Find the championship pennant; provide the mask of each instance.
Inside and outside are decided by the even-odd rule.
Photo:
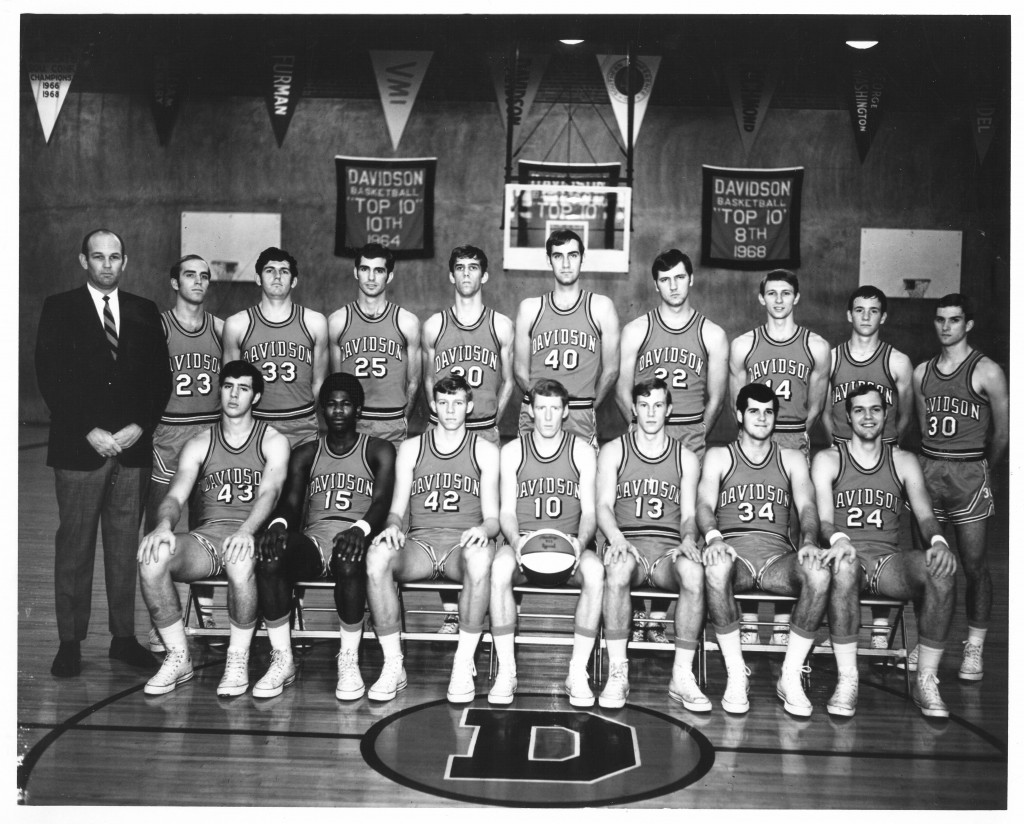
[[[304,78],[304,63],[302,55],[293,50],[279,50],[269,55],[268,87],[266,97],[268,111],[278,147],[282,146],[300,96]]]
[[[763,123],[777,84],[778,76],[774,67],[734,63],[725,67],[725,77],[732,102],[745,156],[749,154]]]
[[[660,63],[661,56],[645,56],[633,57],[630,62],[625,55],[597,55],[602,77],[619,126],[624,143],[628,143],[628,96],[631,89],[634,94],[634,117],[633,140],[635,145]]]
[[[77,64],[73,58],[61,60],[40,60],[27,64],[27,69],[31,88],[44,134],[44,140],[48,143],[58,116],[64,103],[74,76]]]
[[[185,63],[181,58],[180,53],[168,51],[153,55],[151,69],[151,88],[152,92],[151,105],[160,146],[166,145],[169,139],[186,92],[187,82]]]
[[[432,55],[430,51],[369,51],[375,74],[393,149],[397,150],[405,127],[421,86]]]
[[[549,60],[549,55],[541,54],[519,54],[514,69],[514,76],[509,77],[513,69],[507,65],[507,56],[499,53],[491,53],[487,57],[490,68],[500,115],[503,126],[507,129],[507,120],[510,98],[511,100],[514,128],[522,124],[531,109]]]

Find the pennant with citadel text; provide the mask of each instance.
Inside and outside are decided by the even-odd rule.
[[[512,106],[513,126],[520,126],[529,114],[549,60],[549,55],[541,54],[519,54],[516,63],[514,77],[509,77],[510,69],[507,65],[507,54],[493,53],[486,56],[490,68],[500,115],[503,127],[507,128],[507,120],[510,96]],[[511,91],[508,85],[512,79]]]
[[[748,155],[762,126],[777,84],[778,75],[775,67],[737,63],[733,63],[725,67],[725,75],[744,151],[744,156]]]
[[[865,160],[874,138],[878,131],[883,113],[883,97],[887,79],[884,70],[872,62],[864,61],[853,66],[850,78],[850,92],[849,101],[852,126],[856,145],[861,162]]]
[[[369,51],[374,70],[393,150],[397,150],[403,133],[424,78],[432,55],[431,51]]]
[[[63,106],[75,73],[77,65],[75,59],[67,58],[55,60],[39,60],[28,63],[26,67],[33,96],[35,100],[45,140],[48,143],[58,116]]]
[[[151,105],[160,146],[166,145],[170,137],[187,90],[187,78],[185,70],[185,62],[178,51],[153,54],[151,66]]]
[[[640,56],[632,58],[631,65],[627,67],[627,57],[623,55],[596,55],[608,95],[620,129],[624,144],[628,143],[628,95],[632,89],[634,97],[634,116],[633,141],[635,145],[651,94],[661,58],[660,56]]]
[[[282,146],[288,129],[298,103],[304,79],[305,69],[303,56],[294,50],[281,50],[268,55],[268,72],[267,77],[268,85],[266,97],[268,111],[278,147]]]

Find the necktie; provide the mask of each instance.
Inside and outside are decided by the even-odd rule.
[[[109,296],[103,296],[104,303],[103,314],[105,332],[107,337],[113,359],[116,361],[117,357],[118,343],[118,336],[115,322],[112,311],[109,304]]]

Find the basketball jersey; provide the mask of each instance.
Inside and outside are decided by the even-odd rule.
[[[622,448],[622,456],[618,468],[614,509],[615,521],[623,535],[629,538],[668,538],[678,543],[681,539],[680,530],[681,511],[680,494],[680,483],[682,476],[682,444],[670,437],[662,454],[653,458],[642,455],[637,446],[635,433],[628,433],[619,437]]]
[[[978,460],[985,457],[985,449],[991,421],[991,410],[989,402],[971,388],[973,373],[983,354],[973,349],[966,359],[948,376],[938,370],[938,356],[927,362],[921,384],[926,417],[926,425],[922,436],[921,449],[924,456]]]
[[[833,493],[835,514],[833,521],[836,529],[845,533],[854,545],[866,542],[891,544],[895,548],[898,544],[899,514],[904,498],[904,491],[893,464],[893,445],[885,443],[879,464],[872,469],[862,468],[851,455],[847,443],[838,443],[837,447],[839,455],[839,472],[833,484]]]
[[[722,481],[716,511],[718,528],[725,536],[741,534],[766,533],[778,536],[788,543],[790,539],[790,522],[791,486],[788,474],[783,466],[780,447],[773,442],[764,460],[756,464],[747,458],[737,442],[729,444],[731,466]]]
[[[753,342],[744,362],[748,383],[758,382],[769,386],[779,398],[780,405],[775,428],[775,432],[804,432],[806,428],[809,380],[815,362],[809,346],[810,329],[798,326],[795,333],[786,341],[776,341],[769,337],[766,325],[753,330]]]
[[[495,327],[494,311],[486,307],[476,323],[466,326],[459,323],[453,310],[449,309],[442,313],[441,328],[434,346],[435,353],[433,367],[435,381],[450,375],[463,376],[472,389],[474,405],[472,415],[467,418],[466,427],[471,430],[492,428],[496,423],[497,397],[501,382],[500,357],[501,348]],[[436,415],[431,411],[430,422],[436,424]]]
[[[522,455],[517,472],[517,495],[516,512],[520,533],[530,532],[542,528],[553,528],[573,536],[577,535],[582,511],[579,498],[579,471],[573,459],[573,452],[576,436],[563,432],[561,444],[552,456],[545,458],[537,454],[532,433],[520,436]]]
[[[265,386],[261,401],[253,410],[254,417],[261,420],[289,420],[301,418],[314,413],[315,401],[312,391],[313,375],[313,337],[305,323],[303,307],[294,303],[288,319],[278,322],[269,321],[263,315],[259,306],[248,309],[249,326],[240,348],[242,358],[258,367],[263,375]]]
[[[223,520],[245,520],[249,515],[258,493],[266,460],[263,451],[263,441],[267,427],[266,422],[256,420],[247,439],[241,447],[235,448],[229,445],[224,438],[221,425],[212,426],[210,444],[200,469],[197,490],[203,515],[202,524]]]
[[[582,289],[578,299],[571,308],[562,311],[555,306],[552,292],[543,296],[538,314],[530,328],[530,383],[544,378],[556,380],[566,388],[570,396],[569,409],[592,409],[601,366],[601,334],[592,314],[591,306],[593,294]]]
[[[161,313],[161,321],[168,346],[173,384],[173,389],[161,419],[163,424],[200,424],[218,422],[220,413],[220,396],[218,379],[222,360],[222,344],[216,333],[214,316],[204,312],[203,323],[198,330],[191,332],[182,327],[171,309]]]
[[[384,311],[374,319],[363,313],[356,301],[347,305],[346,323],[338,338],[341,354],[341,371],[350,372],[360,379],[365,395],[361,419],[378,421],[403,419],[406,401],[408,363],[406,358],[407,340],[398,325],[399,306],[387,301]]]
[[[354,522],[364,517],[372,501],[373,489],[373,475],[368,464],[366,454],[368,435],[359,434],[351,449],[340,455],[332,452],[327,442],[326,436],[319,438],[307,488],[307,508],[305,520],[306,528],[324,521],[337,521]]]
[[[702,337],[706,317],[696,311],[682,329],[674,329],[666,325],[659,310],[647,312],[648,330],[638,351],[634,372],[634,384],[653,378],[665,380],[671,390],[673,411],[667,420],[668,424],[694,424],[703,422],[707,385],[707,348]]]
[[[890,372],[889,363],[892,346],[881,342],[868,360],[858,361],[851,356],[848,341],[835,348],[835,362],[830,375],[831,416],[833,427],[833,437],[835,441],[850,441],[851,428],[847,415],[845,401],[851,391],[865,384],[878,388],[887,405],[887,417],[883,433],[883,441],[887,443],[895,442],[897,438],[896,425],[899,402],[895,379]]]
[[[475,456],[477,437],[475,433],[466,432],[458,448],[447,454],[439,452],[434,440],[435,430],[429,430],[420,437],[419,451],[412,475],[409,516],[410,530],[431,529],[448,529],[463,530],[480,525],[483,521],[480,493],[480,469]]]

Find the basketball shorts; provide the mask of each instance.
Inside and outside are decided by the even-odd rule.
[[[309,525],[303,530],[303,534],[311,540],[319,553],[321,562],[320,578],[328,578],[330,574],[330,564],[333,554],[334,540],[338,533],[345,531],[351,527],[354,522],[338,519],[325,519]]]
[[[941,523],[963,524],[987,519],[994,514],[994,505],[990,484],[987,459],[968,462],[936,459],[918,455],[927,489],[931,498],[935,517]]]
[[[864,572],[864,583],[863,590],[869,594],[886,596],[885,592],[880,592],[879,585],[881,574],[888,563],[900,552],[899,548],[888,543],[864,541],[856,543],[857,559]]]
[[[665,537],[635,536],[623,535],[637,550],[639,554],[638,569],[642,576],[636,585],[640,586],[659,587],[654,581],[655,571],[664,563],[672,564],[672,558],[668,553],[680,544],[680,540]]]
[[[315,411],[309,414],[296,418],[284,419],[262,416],[254,410],[254,417],[259,420],[264,420],[278,432],[288,439],[291,449],[294,449],[300,445],[316,439],[319,435],[318,423]]]
[[[582,440],[597,448],[596,425],[596,415],[594,409],[570,409],[568,416],[563,422],[563,430],[575,435]],[[527,410],[528,404],[524,403],[521,410],[519,421],[519,434],[527,434],[533,430],[533,420]]]
[[[432,565],[430,580],[438,580],[446,577],[445,564],[454,552],[462,547],[460,541],[464,529],[440,529],[422,529],[410,531],[406,537],[405,551],[420,551],[426,554]]]
[[[407,418],[403,417],[389,420],[359,419],[356,425],[357,432],[366,434],[372,437],[377,437],[390,442],[398,446],[408,438],[408,431]]]
[[[795,449],[801,451],[809,463],[810,457],[810,444],[809,437],[807,432],[774,432],[772,436],[773,441],[781,447]]]
[[[772,566],[795,550],[788,538],[768,533],[724,534],[724,539],[737,553],[736,563],[741,563],[746,567],[754,582],[754,588],[764,591],[762,583],[765,574]]]
[[[177,469],[180,452],[186,442],[196,435],[211,427],[213,422],[194,424],[169,424],[160,422],[153,433],[153,468],[151,478],[154,483],[169,485]]]
[[[210,567],[208,573],[202,577],[210,577],[220,574],[225,569],[222,557],[222,545],[224,540],[235,533],[243,522],[242,520],[218,520],[205,523],[196,529],[186,533],[176,533],[176,552],[180,552],[189,547],[195,547],[206,553],[209,559]]]

